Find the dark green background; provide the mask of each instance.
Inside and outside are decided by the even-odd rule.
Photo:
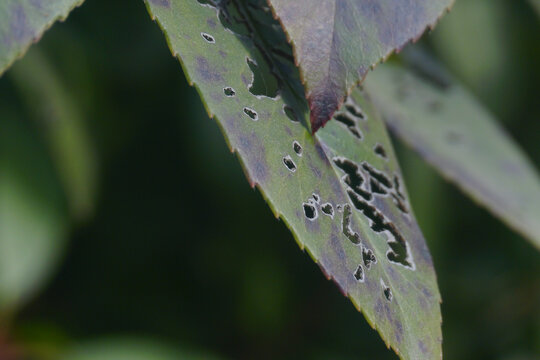
[[[88,0],[63,23],[55,25],[31,51],[41,51],[53,66],[83,115],[100,162],[99,192],[93,216],[85,222],[73,224],[66,253],[54,277],[41,293],[23,308],[11,325],[10,341],[24,345],[41,342],[62,350],[80,341],[120,334],[149,337],[177,347],[205,350],[229,359],[397,359],[333,283],[327,281],[308,255],[301,252],[285,226],[276,220],[258,192],[250,188],[235,156],[230,153],[216,123],[208,118],[194,89],[188,86],[178,62],[171,55],[157,25],[150,20],[142,1]],[[540,254],[528,243],[435,174],[412,153],[398,143],[395,148],[401,160],[413,206],[432,253],[442,296],[444,351],[446,359],[540,359]],[[424,42],[484,102],[538,165],[540,161],[540,20],[524,0],[457,0],[456,8]],[[18,96],[9,73],[0,79],[0,97],[39,135],[33,112]]]

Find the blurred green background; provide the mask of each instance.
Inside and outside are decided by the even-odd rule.
[[[149,17],[142,1],[88,0],[63,23],[57,24],[0,81],[0,359],[115,359],[397,359],[333,283],[327,281],[307,254],[301,252],[283,223],[276,220],[258,192],[250,188],[235,156],[230,153],[216,123],[208,118],[194,89],[188,86],[178,62],[170,54],[163,35]],[[493,359],[516,360],[540,359],[540,254],[528,243],[444,181],[407,148],[395,142],[413,205],[433,256],[443,299],[443,348],[446,359]],[[540,19],[526,0],[458,0],[453,10],[423,42],[491,110],[538,166],[540,156]]]

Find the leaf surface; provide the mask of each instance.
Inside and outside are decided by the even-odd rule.
[[[527,157],[506,132],[500,128],[491,115],[463,88],[454,82],[450,76],[433,67],[416,68],[416,73],[394,65],[385,64],[370,76],[365,85],[392,132],[401,138],[447,178],[458,185],[466,193],[512,227],[530,240],[535,247],[540,248],[540,180],[538,173]]]
[[[360,90],[355,90],[336,116],[336,120],[313,136],[308,129],[308,108],[289,48],[279,25],[273,21],[269,10],[256,1],[244,2],[189,0],[147,0],[149,11],[165,32],[171,50],[180,60],[190,83],[195,84],[211,116],[215,118],[222,129],[232,151],[238,155],[251,185],[259,188],[276,215],[290,228],[301,248],[307,250],[329,279],[333,278],[341,290],[378,330],[384,340],[405,359],[441,359],[440,299],[430,254],[411,210],[401,176],[384,124]]]
[[[2,0],[0,3],[0,75],[18,58],[22,56],[33,42],[37,42],[42,35],[55,21],[65,19],[70,11],[75,7],[81,5],[84,0]]]
[[[323,126],[341,105],[347,94],[364,78],[368,70],[387,57],[394,51],[399,50],[408,42],[417,38],[429,27],[433,27],[437,20],[451,5],[454,0],[271,0],[267,0],[282,24],[293,46],[296,61],[300,68],[311,112],[311,121],[313,133]]]

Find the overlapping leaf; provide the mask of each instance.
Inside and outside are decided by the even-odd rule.
[[[369,69],[393,52],[400,49],[408,42],[419,37],[427,27],[432,27],[445,10],[449,8],[454,0],[271,0],[267,0],[280,20],[293,45],[296,61],[300,68],[310,107],[312,128],[314,132],[328,121],[350,91],[366,74]]]
[[[31,44],[39,39],[45,30],[51,26],[56,20],[65,19],[70,11],[75,7],[81,4],[85,0],[2,0],[0,3],[0,76],[17,58],[21,57]]]
[[[473,198],[530,240],[536,247],[540,249],[540,176],[516,143],[498,126],[490,114],[475,101],[473,97],[444,73],[432,66],[423,68],[414,73],[394,65],[387,64],[377,69],[366,81],[366,87],[391,130],[406,142],[446,177],[455,183]]]
[[[358,89],[354,91],[331,124],[313,136],[308,129],[308,109],[296,69],[291,61],[291,51],[278,24],[273,22],[269,10],[256,1],[242,2],[199,0],[147,0],[151,15],[159,21],[174,55],[179,57],[190,82],[195,84],[211,116],[215,117],[222,129],[232,150],[238,154],[252,187],[257,185],[277,216],[281,217],[293,233],[301,248],[306,249],[328,277],[333,278],[343,292],[378,330],[385,341],[405,359],[441,359],[440,298],[430,255],[410,208],[397,163],[383,124],[368,101]],[[354,332],[350,340],[355,341]]]

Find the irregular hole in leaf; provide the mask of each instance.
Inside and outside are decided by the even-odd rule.
[[[387,300],[391,302],[393,297],[392,291],[391,290],[385,283],[381,278],[381,284],[383,291],[384,296],[386,299]]]
[[[335,115],[334,119],[339,122],[346,126],[349,131],[358,139],[362,139],[362,136],[359,129],[357,127],[356,120],[351,117],[346,113],[339,113]]]
[[[294,110],[291,106],[287,105],[283,105],[283,110],[286,115],[291,121],[295,122],[299,122],[299,119],[296,114]]]
[[[363,247],[362,252],[362,256],[365,267],[369,270],[371,266],[371,264],[376,264],[377,262],[376,258],[372,250],[365,247]]]
[[[375,168],[368,163],[363,161],[362,165],[363,169],[367,171],[370,175],[372,177],[382,184],[384,186],[389,189],[392,188],[392,183],[390,179],[384,174],[375,169]]]
[[[361,196],[366,200],[371,201],[372,195],[361,187],[364,181],[364,179],[360,172],[357,164],[348,159],[341,157],[334,157],[333,160],[334,164],[343,171],[346,175],[342,179],[354,192]]]
[[[283,162],[288,169],[289,171],[294,172],[297,170],[296,164],[294,162],[292,158],[288,155],[283,158]]]
[[[307,219],[311,221],[314,221],[318,216],[317,208],[315,206],[312,202],[307,202],[309,203],[303,203],[303,207],[304,213]]]
[[[374,193],[382,195],[387,195],[388,193],[386,189],[382,186],[381,185],[378,181],[373,178],[371,178],[370,181],[370,190]]]
[[[213,44],[215,43],[215,41],[214,37],[209,34],[202,32],[201,31],[201,35],[206,42]]]
[[[246,56],[247,63],[253,75],[251,84],[248,86],[248,90],[255,96],[264,96],[272,98],[276,97],[278,93],[278,83],[272,71],[266,66],[262,69],[256,61]]]
[[[366,120],[366,116],[365,115],[360,108],[356,104],[349,102],[350,103],[346,103],[345,106],[346,110],[354,116],[363,120]]]
[[[396,193],[398,196],[400,198],[404,200],[405,200],[405,197],[401,191],[401,184],[398,176],[396,175],[394,175],[394,186]]]
[[[374,153],[379,156],[385,159],[386,160],[388,159],[387,156],[386,150],[384,148],[381,144],[377,143],[374,148]]]
[[[250,108],[246,107],[244,107],[243,112],[250,117],[253,121],[257,121],[258,120],[258,116],[257,112]]]
[[[321,206],[321,208],[322,212],[327,215],[333,218],[334,214],[334,209],[331,203],[326,203]]]
[[[354,244],[356,245],[360,244],[360,237],[358,233],[354,232],[351,228],[351,222],[352,212],[351,207],[347,204],[345,204],[343,208],[342,230],[344,235]]]
[[[222,25],[231,32],[237,35],[246,37],[251,35],[251,31],[247,25],[246,21],[242,20],[241,17],[232,1],[226,0],[197,0],[200,5],[205,6],[210,6],[216,8],[218,12],[218,17]]]
[[[343,206],[340,204],[339,203],[336,207],[336,209],[338,212],[342,212],[343,210]]]
[[[359,282],[363,282],[364,280],[364,271],[362,265],[359,265],[355,271],[354,274],[355,279]]]
[[[394,202],[394,203],[399,210],[404,213],[408,215],[409,211],[403,200],[397,195],[393,193],[391,195]]]
[[[376,232],[386,232],[387,238],[387,243],[390,248],[386,254],[389,261],[402,265],[410,269],[414,270],[415,268],[407,243],[394,224],[387,220],[383,214],[373,206],[369,204],[362,199],[353,191],[349,189],[347,192],[351,201],[357,210],[363,213],[371,222],[371,229]]]
[[[320,196],[317,194],[313,193],[312,196],[313,200],[317,203],[320,203]]]
[[[231,87],[225,87],[223,90],[225,95],[229,97],[234,97],[236,93],[234,89]]]
[[[293,144],[293,149],[297,155],[301,157],[302,155],[303,150],[301,145],[296,141],[294,141]]]

